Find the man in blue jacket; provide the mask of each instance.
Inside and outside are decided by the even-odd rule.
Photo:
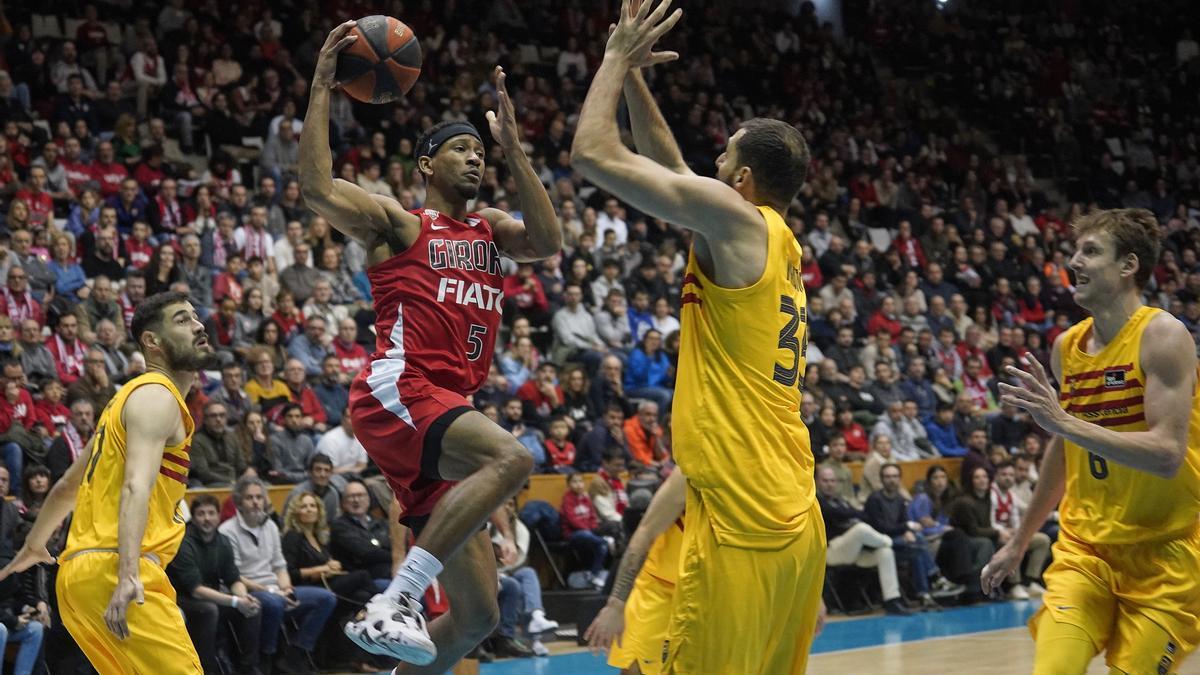
[[[943,456],[952,457],[960,457],[965,456],[967,451],[958,439],[953,422],[954,414],[954,407],[953,403],[939,402],[934,416],[926,420],[925,425],[930,442]]]

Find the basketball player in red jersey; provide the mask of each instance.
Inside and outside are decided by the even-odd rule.
[[[363,615],[346,625],[346,634],[364,649],[424,667],[399,666],[395,672],[443,673],[491,632],[498,619],[495,552],[483,527],[490,515],[521,488],[532,468],[532,457],[510,434],[473,409],[467,398],[486,381],[501,318],[501,254],[518,261],[537,261],[560,251],[562,235],[550,200],[521,147],[513,107],[505,87],[505,73],[496,68],[499,114],[486,113],[492,137],[502,148],[517,185],[525,222],[491,207],[470,214],[467,204],[476,197],[484,169],[485,147],[477,130],[468,123],[442,123],[430,128],[417,142],[415,159],[428,185],[424,209],[407,213],[396,200],[367,193],[353,183],[331,179],[332,160],[328,136],[329,101],[338,53],[355,40],[348,22],[333,29],[319,55],[300,147],[300,184],[307,205],[368,250],[368,271],[377,317],[377,348],[368,367],[354,379],[349,400],[356,434],[389,481],[403,509],[404,520],[417,537],[389,588],[369,602]],[[426,627],[418,600],[435,577],[440,577],[452,610]],[[516,554],[510,535],[501,547],[502,558]]]

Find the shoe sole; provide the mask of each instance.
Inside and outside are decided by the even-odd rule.
[[[391,657],[414,665],[425,666],[433,662],[437,658],[436,646],[431,643],[428,649],[422,646],[397,642],[379,643],[368,638],[365,631],[351,629],[355,625],[352,621],[344,626],[344,634],[357,646],[374,655]]]

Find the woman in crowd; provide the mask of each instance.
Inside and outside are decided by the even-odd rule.
[[[271,358],[275,371],[281,371],[288,357],[286,347],[282,339],[282,329],[273,317],[262,322],[256,335],[256,343],[265,350]]]
[[[595,409],[589,396],[590,382],[586,372],[580,365],[566,368],[561,378],[563,395],[562,408],[567,418],[571,421],[573,426],[571,436],[572,440],[576,442],[592,428],[594,419],[599,418],[599,413]]]
[[[288,572],[293,584],[325,587],[338,596],[339,606],[336,613],[344,620],[332,620],[329,625],[339,626],[374,596],[376,588],[369,572],[363,569],[347,571],[338,560],[332,558],[328,546],[330,529],[324,505],[321,499],[311,492],[302,491],[289,502],[284,514],[281,545]],[[340,653],[351,656],[354,668],[360,672],[376,672],[376,668],[369,663],[369,657],[329,630],[325,636],[332,637]]]
[[[653,315],[651,320],[655,330],[659,331],[660,334],[666,336],[680,329],[681,325],[679,319],[673,315],[670,303],[666,297],[660,297],[655,302]]]
[[[51,485],[51,471],[45,466],[38,463],[24,468],[20,493],[17,502],[18,511],[25,520],[31,523],[35,520],[49,492]]]
[[[264,475],[269,465],[269,436],[265,419],[261,413],[256,411],[250,411],[246,416],[236,427],[235,434],[247,465],[254,468],[257,472]]]
[[[145,271],[146,277],[146,297],[168,290],[173,283],[183,281],[184,277],[182,268],[178,266],[176,251],[171,243],[162,243],[157,247]]]
[[[74,303],[87,295],[87,278],[82,268],[75,259],[75,248],[70,236],[65,233],[60,232],[53,235],[51,249],[51,259],[48,263],[49,268],[56,276],[55,290],[56,294],[65,297]]]
[[[237,314],[237,320],[241,326],[241,330],[244,335],[258,335],[261,326],[267,318],[263,305],[263,291],[259,288],[250,288],[243,293],[241,306]]]

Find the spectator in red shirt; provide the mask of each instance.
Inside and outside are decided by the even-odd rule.
[[[216,277],[213,282],[213,300],[218,303],[226,297],[232,298],[236,305],[240,305],[243,297],[243,289],[238,278],[244,268],[244,262],[240,255],[234,253],[228,257],[225,267]]]
[[[193,215],[188,207],[181,203],[177,197],[178,182],[171,178],[164,178],[154,199],[149,205],[147,209],[149,221],[154,227],[157,232],[173,237],[179,229],[191,222]],[[198,190],[197,195],[198,199],[201,194],[208,195],[207,189]],[[205,217],[211,213],[204,213]],[[208,210],[215,208],[210,206]]]
[[[563,393],[557,382],[557,366],[550,362],[543,362],[538,367],[534,377],[526,381],[516,392],[516,396],[528,404],[527,409],[533,412],[539,420],[545,420],[558,408],[562,405]]]
[[[333,352],[339,359],[341,371],[349,375],[356,374],[364,368],[369,360],[369,356],[363,346],[357,343],[357,324],[352,318],[346,318],[339,321],[337,334],[332,343]]]
[[[41,305],[33,296],[29,288],[28,275],[26,271],[19,266],[13,265],[8,270],[6,287],[0,293],[0,312],[8,315],[12,321],[13,325],[18,326],[26,319],[33,319],[40,325],[44,323]]]
[[[503,284],[503,291],[505,298],[505,304],[530,319],[531,323],[538,325],[547,325],[548,319],[548,302],[543,285],[535,273],[533,265],[529,263],[520,263],[516,274],[505,278]]]
[[[4,395],[0,400],[0,420],[11,420],[19,423],[28,431],[32,431],[38,423],[37,409],[29,391],[21,386],[20,382],[13,378],[6,378],[5,383]],[[0,426],[4,426],[1,421]]]
[[[56,380],[50,380],[43,385],[41,391],[41,398],[34,403],[36,419],[49,433],[51,437],[57,437],[70,421],[71,414],[69,409],[62,403],[66,393],[66,389],[64,385]]]
[[[54,358],[59,381],[68,385],[72,383],[83,375],[86,346],[78,337],[78,319],[72,314],[65,314],[59,318],[56,325],[52,327],[56,333],[45,340],[45,345]]]
[[[970,357],[977,357],[982,363],[982,374],[988,376],[993,374],[987,361],[986,354],[980,345],[982,337],[982,333],[977,325],[972,324],[966,329],[963,341],[958,344],[957,351],[964,366]]]
[[[629,499],[624,481],[620,477],[626,468],[625,454],[620,447],[614,446],[605,452],[601,467],[597,473],[596,479],[607,484],[611,491],[614,512],[622,517],[629,504]]]
[[[129,266],[141,270],[145,269],[149,263],[154,253],[154,247],[150,239],[152,233],[149,224],[142,220],[138,220],[133,223],[131,236],[125,240],[125,247]],[[214,299],[220,299],[215,296],[214,288]]]
[[[289,290],[281,290],[276,296],[276,310],[271,317],[279,326],[281,333],[279,337],[280,343],[285,344],[301,332],[304,320],[303,312],[297,307],[294,297]]]
[[[898,233],[892,244],[891,248],[897,251],[902,259],[909,268],[920,270],[925,268],[926,258],[923,250],[919,242],[912,234],[911,223],[907,220],[900,220],[898,226]]]
[[[124,165],[115,159],[114,147],[111,142],[103,141],[98,145],[96,157],[90,166],[92,177],[98,182],[101,196],[112,203],[119,193],[123,182],[128,176],[128,172]],[[136,181],[133,185],[136,189]]]
[[[300,404],[303,415],[302,425],[304,429],[321,433],[328,429],[326,413],[315,392],[306,382],[306,375],[304,364],[297,359],[288,359],[285,364],[283,380],[289,389],[291,401]]]
[[[97,181],[92,165],[84,160],[82,156],[82,146],[80,140],[72,136],[66,139],[64,143],[64,154],[60,162],[66,173],[68,190],[79,195],[83,190],[97,186]]]
[[[586,490],[586,485],[582,474],[575,473],[567,476],[568,491],[563,498],[560,510],[563,536],[588,568],[587,582],[599,590],[603,587],[607,579],[607,572],[603,567],[609,548],[608,543],[594,531],[599,525],[598,515]]]
[[[150,145],[143,150],[142,161],[138,163],[134,171],[134,178],[138,185],[152,194],[158,190],[161,184],[167,176],[163,163],[163,153],[161,147]]]
[[[559,473],[574,473],[573,465],[576,453],[575,445],[569,439],[570,427],[565,417],[557,417],[550,422],[548,429],[548,435],[544,442],[550,458],[549,468],[550,472]]]
[[[882,330],[886,330],[891,335],[891,342],[895,344],[902,329],[902,325],[896,312],[895,299],[889,295],[883,298],[879,309],[869,318],[866,331],[873,336]]]
[[[870,448],[868,438],[863,426],[854,420],[852,408],[842,406],[837,415],[837,429],[846,442],[846,461],[863,460],[869,455]]]
[[[27,186],[17,191],[14,197],[25,202],[29,210],[29,222],[32,227],[39,229],[45,227],[48,221],[53,215],[54,209],[52,196],[47,190],[47,177],[45,168],[40,166],[34,166],[29,171]]]
[[[1053,312],[1048,312],[1041,301],[1042,281],[1037,275],[1030,275],[1026,281],[1025,292],[1019,297],[1018,301],[1020,324],[1031,330],[1044,331],[1053,324]]]

